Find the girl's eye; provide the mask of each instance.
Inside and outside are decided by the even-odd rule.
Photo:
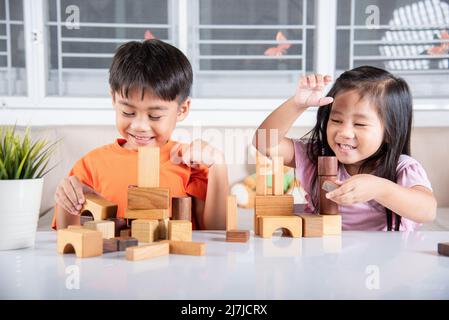
[[[131,113],[128,113],[124,111],[122,111],[122,114],[125,116],[132,116],[135,114]]]
[[[366,124],[356,123],[355,122],[355,126],[358,126],[362,127],[366,126]]]
[[[341,123],[341,121],[340,120],[332,119],[331,120],[332,122],[337,123]]]

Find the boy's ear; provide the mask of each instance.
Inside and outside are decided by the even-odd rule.
[[[191,103],[191,99],[192,98],[188,97],[179,105],[177,112],[177,122],[183,121],[188,115],[189,113]]]

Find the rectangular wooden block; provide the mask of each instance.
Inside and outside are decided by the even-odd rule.
[[[188,241],[192,241],[192,224],[190,221],[184,220],[171,220],[169,221],[168,222],[168,239],[171,240]]]
[[[163,243],[168,243],[169,245],[170,254],[176,254],[189,255],[200,256],[205,255],[206,247],[206,243],[200,242],[182,241],[168,240],[164,240],[160,242]]]
[[[249,230],[229,230],[227,231],[226,232],[226,241],[229,242],[242,242],[244,243],[248,241],[249,239]]]
[[[141,187],[155,188],[159,187],[159,183],[160,151],[158,147],[138,147],[138,186]]]
[[[85,202],[81,210],[81,217],[84,211],[89,211],[92,215],[95,220],[106,220],[109,218],[115,218],[116,216],[118,206],[112,202],[107,200],[99,195],[93,194],[84,194]]]
[[[322,216],[315,214],[304,214],[306,213],[298,215],[302,218],[302,231],[303,237],[322,237],[323,235],[323,216]]]
[[[273,156],[272,159],[272,165],[273,169],[272,178],[272,194],[275,195],[283,195],[283,190],[284,168],[284,162],[283,157],[277,156]]]
[[[69,229],[80,229],[84,227],[80,225],[79,225],[70,225],[66,228]]]
[[[125,211],[124,218],[129,219],[146,219],[157,220],[162,219],[169,218],[169,209],[157,209],[137,210],[133,210],[126,208]]]
[[[342,219],[341,215],[322,215],[323,223],[323,235],[340,235],[342,230]]]
[[[124,251],[127,249],[125,248],[136,246],[138,245],[138,241],[137,239],[133,237],[126,236],[124,237],[123,236],[114,238],[115,239],[118,241],[118,251]]]
[[[112,238],[110,239],[103,239],[103,253],[114,252],[118,251],[118,241],[116,238]]]
[[[263,155],[259,152],[256,152],[256,194],[259,195],[267,195],[268,193],[267,177],[271,171],[269,159]]]
[[[300,217],[291,215],[293,216],[258,216],[259,223],[259,227],[260,235],[264,238],[270,238],[275,230],[284,228],[288,231],[284,234],[297,238],[302,236],[302,222]]]
[[[445,243],[438,243],[438,252],[440,255],[449,256],[449,242]]]
[[[125,252],[126,258],[127,260],[134,261],[143,260],[161,256],[168,255],[169,253],[169,243],[153,243],[155,244],[146,245],[142,246],[128,247]]]
[[[101,232],[83,228],[75,228],[73,229],[61,229],[57,231],[57,252],[61,254],[70,253],[75,252],[77,257],[82,258],[98,256],[102,254],[102,245],[103,245]]]
[[[158,227],[159,223],[158,220],[152,220],[138,219],[132,221],[131,233],[132,237],[136,238],[140,242],[145,242],[150,243],[158,240]]]
[[[87,221],[84,225],[83,227],[88,229],[100,231],[101,232],[104,239],[109,239],[115,237],[115,225],[113,221]]]
[[[157,188],[135,187],[129,187],[128,190],[128,209],[133,210],[156,209],[170,209],[170,188]]]
[[[228,195],[227,197],[226,218],[226,230],[233,230],[237,229],[237,203],[235,195]]]
[[[260,232],[257,217],[263,215],[275,216],[282,215],[287,215],[285,216],[293,215],[293,207],[294,209],[293,196],[291,195],[278,195],[276,196],[272,195],[260,196],[256,195],[255,200],[254,230],[256,235],[260,235]]]

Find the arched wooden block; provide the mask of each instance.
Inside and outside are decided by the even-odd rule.
[[[98,256],[102,254],[103,250],[103,246],[102,233],[98,231],[91,230],[82,228],[71,228],[69,229],[62,229],[57,231],[57,252],[61,254],[67,253],[71,253],[75,252],[77,257],[83,258],[88,257]]]
[[[83,215],[84,211],[88,211],[93,215],[94,221],[105,220],[111,218],[115,218],[117,213],[117,205],[105,199],[100,196],[93,194],[84,194],[85,202],[81,210],[81,215]]]
[[[256,219],[258,219],[260,234],[263,238],[267,238],[271,237],[274,231],[280,228],[287,229],[290,233],[292,237],[297,238],[302,236],[302,221],[300,217],[296,216],[260,216]]]

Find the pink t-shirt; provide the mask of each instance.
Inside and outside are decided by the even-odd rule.
[[[384,207],[372,199],[371,201],[349,205],[339,205],[339,211],[342,217],[342,230],[387,230],[386,219],[386,211]],[[307,156],[307,143],[300,140],[294,140],[296,171],[296,176],[307,194],[306,198],[308,202],[304,209],[305,212],[314,213],[314,208],[310,198],[313,174],[317,167],[311,162]],[[398,174],[397,183],[402,186],[408,188],[418,185],[425,187],[432,190],[430,182],[424,169],[420,163],[411,157],[406,155],[401,155],[398,162],[397,171]],[[402,218],[400,229],[402,231],[412,231],[421,225],[408,219]],[[351,177],[346,170],[343,164],[339,163],[338,172],[338,179],[343,182]],[[394,227],[394,218],[393,220],[393,229]]]

